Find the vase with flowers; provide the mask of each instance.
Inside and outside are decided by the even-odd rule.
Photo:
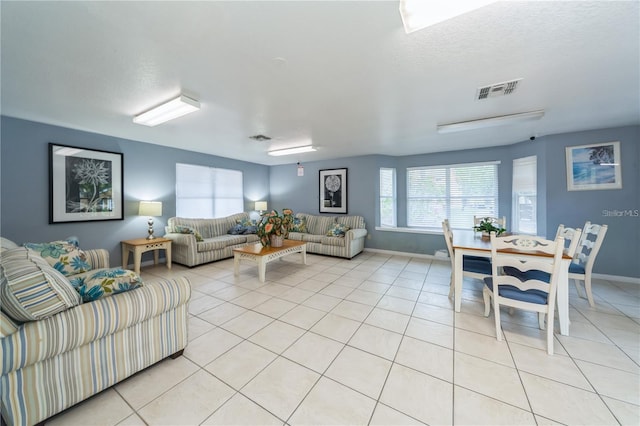
[[[293,225],[293,211],[290,209],[283,209],[281,215],[275,210],[262,214],[257,227],[257,234],[263,247],[270,247],[268,246],[278,247],[282,246],[284,237],[286,238]]]

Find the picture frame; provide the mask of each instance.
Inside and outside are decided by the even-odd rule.
[[[49,224],[76,222],[118,220],[124,220],[123,209],[124,202],[123,183],[123,154],[86,148],[49,143],[49,187],[50,203]]]
[[[621,162],[620,145],[619,141],[612,141],[578,146],[566,147],[567,191],[622,189],[621,168]]]
[[[347,214],[348,187],[347,174],[347,168],[341,168],[337,169],[329,169],[319,170],[319,213],[328,213]]]

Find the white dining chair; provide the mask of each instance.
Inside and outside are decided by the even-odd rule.
[[[591,307],[595,307],[592,291],[592,285],[591,278],[593,266],[607,231],[608,225],[591,224],[588,220],[584,226],[581,237],[571,264],[569,268],[569,279],[573,279],[577,292],[580,297],[584,297],[581,290],[580,281],[584,283],[586,297]]]
[[[538,313],[540,329],[544,329],[544,316],[553,319],[557,293],[558,280],[564,248],[564,240],[561,236],[555,240],[547,240],[540,237],[521,235],[498,237],[492,231],[491,236],[492,258],[492,276],[484,279],[483,297],[485,306],[484,316],[488,317],[493,304],[497,340],[502,341],[502,336],[500,318],[500,306],[533,311]],[[553,340],[554,320],[549,320],[546,325],[547,349],[548,354],[553,355]],[[500,250],[513,250],[532,254],[524,258],[520,256],[516,257]],[[505,273],[503,268],[512,268],[521,272],[518,276]],[[547,274],[549,281],[539,279],[538,273]],[[546,253],[547,257],[540,257],[541,253]],[[526,274],[530,271],[536,271],[536,274]]]
[[[491,275],[491,263],[490,258],[478,256],[463,256],[463,275],[472,278],[481,280]],[[443,232],[451,262],[451,276],[449,298],[453,297],[454,291],[454,283],[455,259],[453,247],[453,234],[448,219],[446,219],[442,222]]]

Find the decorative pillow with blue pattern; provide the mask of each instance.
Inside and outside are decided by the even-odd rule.
[[[349,227],[343,224],[337,223],[336,223],[327,231],[326,235],[328,236],[335,237],[345,237],[346,232],[350,229]]]
[[[48,243],[25,243],[24,246],[28,249],[40,255],[46,262],[65,276],[68,276],[92,270],[91,266],[87,261],[86,255],[83,251],[79,249],[73,241],[56,241]]]
[[[195,237],[197,242],[201,242],[205,240],[203,238],[202,236],[198,231],[193,228],[188,226],[176,225],[174,227],[174,231],[178,233],[185,234],[193,234]]]
[[[93,273],[70,279],[70,282],[82,298],[84,302],[90,302],[105,297],[128,291],[142,286],[143,282],[139,275],[132,271],[119,268],[113,268],[111,269],[101,269]]]
[[[303,233],[307,233],[306,222],[306,218],[296,217],[293,220],[293,226],[291,231],[294,232]]]
[[[257,234],[257,223],[253,220],[245,220],[241,221],[239,219],[236,223],[227,233],[232,235],[236,235]]]

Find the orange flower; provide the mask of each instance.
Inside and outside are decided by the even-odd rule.
[[[273,224],[271,223],[267,223],[265,226],[265,231],[267,234],[271,232],[273,228]]]

